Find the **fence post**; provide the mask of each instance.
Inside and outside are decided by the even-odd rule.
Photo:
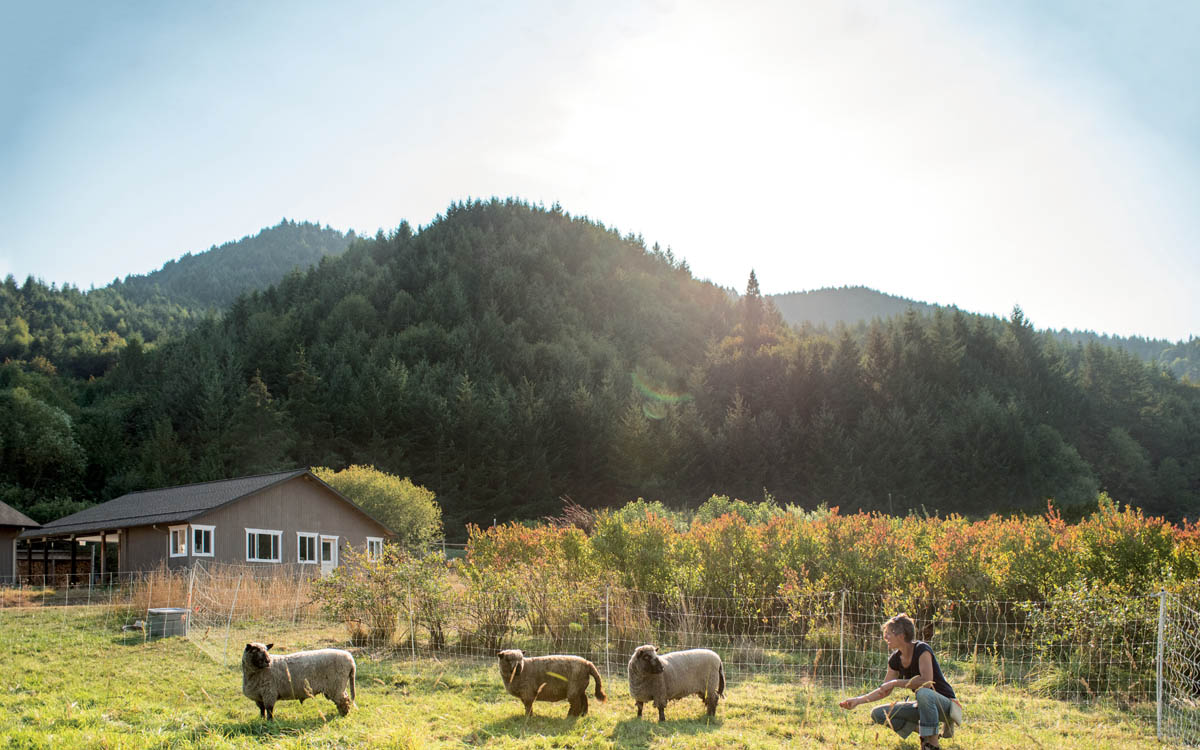
[[[1166,592],[1162,589],[1158,592],[1159,604],[1157,639],[1156,676],[1156,738],[1162,740],[1163,678],[1164,641],[1166,604]]]
[[[149,622],[149,611],[152,606],[152,592],[153,588],[154,572],[152,571],[146,574],[147,586],[147,604],[146,619],[143,628],[143,640],[144,644],[148,640]]]
[[[200,564],[198,560],[190,566],[189,575],[189,581],[185,606],[188,610],[187,621],[187,628],[189,631],[192,618],[191,614],[196,567]]]
[[[304,570],[303,566],[297,565],[297,584],[295,594],[293,611],[292,626],[295,627],[297,620],[299,603],[301,596],[301,591],[304,578]]]
[[[839,669],[840,691],[845,693],[844,670],[844,642],[845,620],[846,591],[844,588],[841,593],[841,611],[839,625]]]
[[[222,659],[222,665],[227,667],[227,654],[230,635],[232,617],[240,589],[240,585],[245,574],[241,573],[239,576],[232,599],[227,620],[227,627],[226,636]]]
[[[610,586],[606,584],[605,597],[605,623],[604,627],[605,649],[605,667],[606,677],[611,675],[610,657],[609,634],[610,602]]]
[[[411,584],[407,584],[407,589],[408,605],[410,624],[410,641],[412,657],[414,664],[416,660],[415,639],[415,621],[413,609],[413,603],[411,589]]]

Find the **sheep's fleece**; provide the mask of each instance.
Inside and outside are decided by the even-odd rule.
[[[637,714],[641,718],[644,703],[651,702],[658,709],[659,721],[664,721],[666,702],[695,694],[705,702],[708,716],[714,716],[719,698],[724,698],[725,680],[721,658],[709,649],[691,649],[660,655],[654,645],[644,645],[637,648],[628,664],[630,692],[636,702]]]
[[[347,651],[336,649],[324,649],[298,652],[281,656],[268,653],[274,644],[247,643],[242,656],[243,694],[255,702],[260,710],[260,716],[272,720],[274,706],[277,700],[304,700],[320,693],[335,703],[340,714],[346,716],[356,697],[355,685],[356,665],[352,655]]]
[[[565,698],[569,703],[568,716],[582,716],[588,714],[588,699],[586,693],[590,677],[595,679],[595,697],[601,701],[605,701],[600,674],[592,662],[576,655],[554,655],[526,658],[520,649],[510,649],[497,652],[500,673],[505,689],[524,703],[526,716],[532,716],[532,705],[534,701],[559,701]]]

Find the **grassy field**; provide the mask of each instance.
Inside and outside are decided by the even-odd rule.
[[[845,712],[834,705],[838,696],[825,688],[732,676],[715,720],[706,721],[700,700],[690,699],[668,705],[666,723],[637,718],[624,680],[617,674],[606,684],[608,703],[591,702],[591,714],[578,720],[566,720],[566,703],[535,703],[535,717],[526,721],[520,701],[503,693],[493,664],[372,659],[359,653],[358,708],[343,719],[325,698],[277,704],[275,724],[260,721],[256,706],[240,694],[240,670],[217,663],[183,638],[144,641],[117,633],[111,617],[89,616],[63,608],[0,610],[0,748],[451,748],[663,748],[704,749],[801,747],[918,748],[915,736],[901,742],[893,733],[870,723],[868,707]],[[942,746],[949,748],[1104,750],[1155,748],[1152,706],[1133,714],[1108,707],[1083,707],[1032,697],[1017,689],[961,689],[969,722]],[[276,650],[288,650],[286,638],[276,638]]]

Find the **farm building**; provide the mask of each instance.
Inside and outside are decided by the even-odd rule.
[[[80,543],[94,542],[99,549],[96,573],[137,572],[163,567],[184,568],[198,561],[254,565],[307,564],[324,573],[337,566],[342,551],[351,546],[376,555],[393,532],[306,469],[130,493],[22,533],[20,539],[29,541],[24,553],[33,561],[57,541],[69,541],[72,563]],[[116,549],[114,565],[110,548]]]
[[[23,530],[40,527],[39,524],[5,503],[0,502],[0,582],[6,582],[12,580],[17,571],[16,552],[16,539]]]

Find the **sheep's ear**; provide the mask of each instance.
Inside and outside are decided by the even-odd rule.
[[[266,644],[265,649],[269,651],[273,646],[275,644],[271,643],[268,643],[270,644]]]

